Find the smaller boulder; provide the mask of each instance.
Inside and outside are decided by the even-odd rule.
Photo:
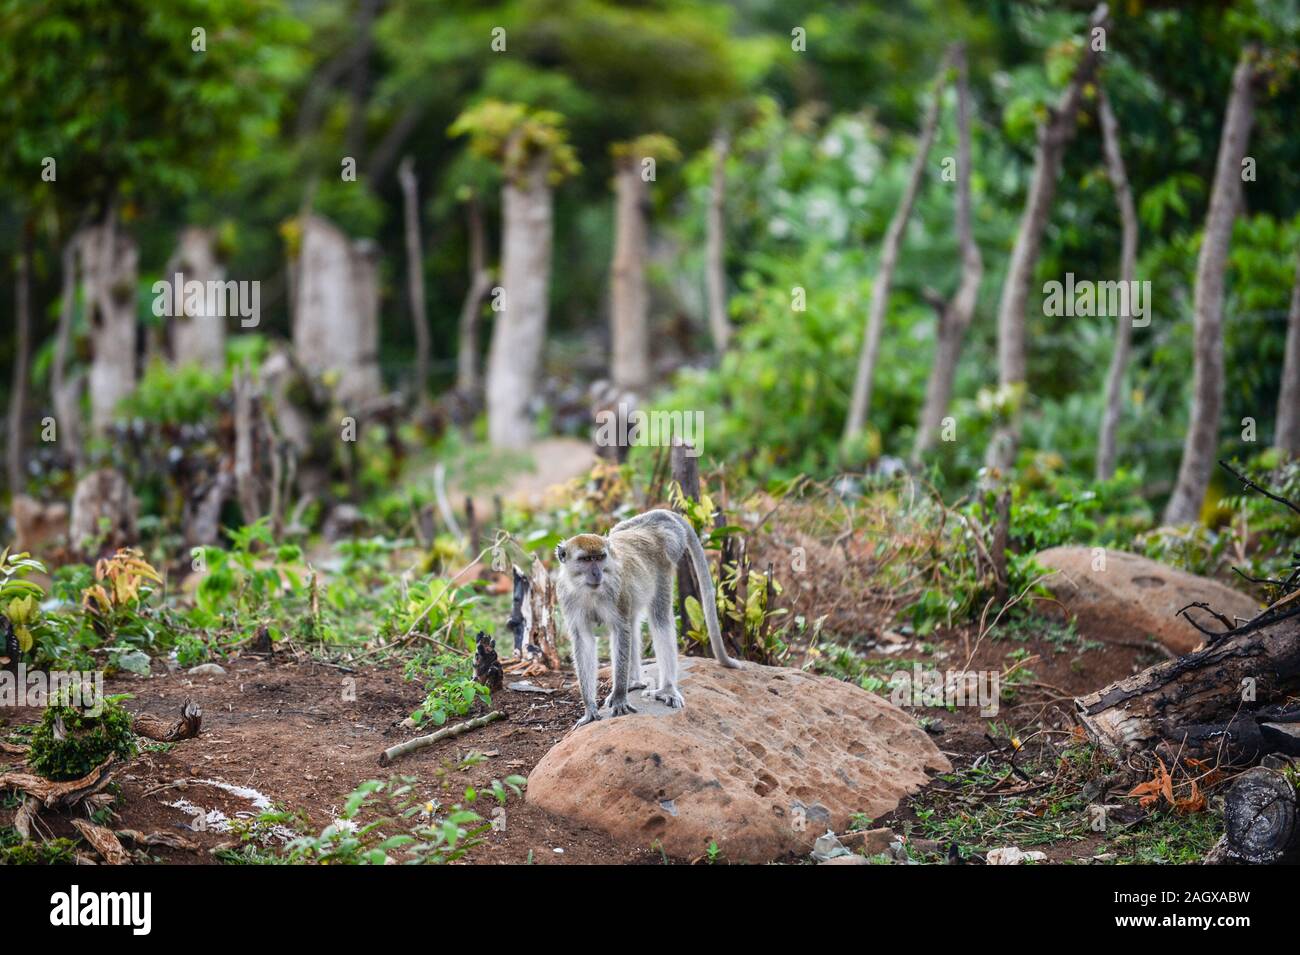
[[[1179,655],[1192,651],[1205,637],[1177,611],[1193,603],[1204,602],[1230,619],[1245,622],[1261,609],[1254,599],[1217,581],[1188,573],[1135,554],[1109,549],[1098,555],[1089,547],[1057,547],[1037,553],[1036,560],[1049,569],[1060,571],[1044,581],[1069,615],[1076,616],[1083,635],[1104,641],[1110,639],[1141,640],[1152,635],[1166,647]],[[1200,612],[1198,618],[1214,624],[1207,614]]]

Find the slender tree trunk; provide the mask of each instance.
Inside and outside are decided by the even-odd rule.
[[[119,228],[115,212],[110,212],[104,223],[85,229],[82,234],[82,269],[85,302],[89,312],[93,354],[89,377],[92,432],[103,435],[113,419],[118,403],[132,391],[135,383],[136,363],[138,248],[134,239]]]
[[[553,192],[548,180],[550,157],[541,155],[519,174],[518,181],[509,178],[503,188],[502,267],[505,302],[495,321],[488,360],[486,389],[489,441],[497,448],[525,448],[531,443],[533,427],[527,404],[533,396],[545,342],[553,236]]]
[[[479,321],[483,298],[491,288],[491,273],[486,264],[486,238],[481,206],[477,195],[472,195],[466,203],[467,226],[469,249],[469,288],[459,316],[457,362],[457,390],[465,395],[477,395],[480,389],[479,360]]]
[[[1224,389],[1223,318],[1226,267],[1233,226],[1241,203],[1242,189],[1241,171],[1253,120],[1253,89],[1257,49],[1247,46],[1235,70],[1225,116],[1211,196],[1197,267],[1194,292],[1194,358],[1191,414],[1176,484],[1163,516],[1167,525],[1198,521],[1218,450],[1219,428]]]
[[[950,403],[963,337],[974,316],[983,269],[981,255],[974,239],[971,223],[971,196],[970,185],[971,163],[970,100],[965,52],[960,48],[954,51],[954,62],[958,70],[957,93],[958,146],[955,215],[955,227],[962,259],[958,288],[953,298],[940,308],[936,337],[936,349],[913,453],[913,463],[919,463],[924,453],[932,447]]]
[[[952,54],[951,50],[942,60],[931,103],[925,116],[915,155],[905,189],[885,234],[877,276],[873,285],[868,315],[847,418],[842,438],[845,446],[860,435],[868,419],[873,382],[890,290],[905,230],[921,185],[930,150],[936,134],[942,102],[942,92]]]
[[[1104,90],[1098,86],[1098,108],[1107,172],[1113,186],[1122,228],[1120,268],[1120,279],[1130,293],[1120,299],[1131,304],[1136,270],[1138,222],[1121,149],[1118,124]],[[1100,428],[1096,461],[1096,476],[1100,481],[1113,477],[1117,460],[1117,434],[1124,402],[1124,386],[1131,346],[1132,330],[1131,307],[1129,312],[1116,317],[1116,337],[1107,379],[1103,415]]]
[[[732,332],[727,311],[724,220],[726,171],[726,162],[730,148],[728,134],[720,129],[715,135],[712,148],[714,159],[709,206],[706,223],[706,277],[709,326],[715,349],[719,353],[726,352]]]
[[[24,443],[23,439],[30,360],[31,330],[31,224],[23,226],[21,242],[15,272],[15,345],[13,371],[11,379],[7,426],[7,448],[6,452],[8,485],[12,497],[21,494],[24,488]]]
[[[1300,257],[1298,257],[1296,276],[1290,304],[1283,370],[1276,419],[1275,447],[1292,456],[1300,456]]]
[[[648,306],[645,266],[647,254],[646,187],[635,160],[623,159],[616,172],[615,239],[611,271],[611,310],[612,380],[617,388],[640,392],[649,381]]]
[[[73,339],[73,325],[75,310],[77,271],[77,252],[82,239],[80,232],[75,232],[65,244],[61,258],[62,280],[59,318],[51,370],[51,403],[54,410],[57,438],[67,450],[67,455],[75,470],[80,471],[83,463],[80,398],[82,381],[80,374],[71,380],[67,379],[67,367]]]
[[[998,316],[999,385],[1003,390],[1024,389],[1026,382],[1025,328],[1026,309],[1067,143],[1074,135],[1077,115],[1083,96],[1084,87],[1091,82],[1097,68],[1100,54],[1092,42],[1091,28],[1104,27],[1108,17],[1107,5],[1101,3],[1091,15],[1089,35],[1085,37],[1080,60],[1066,89],[1047,120],[1038,129],[1034,169],[1025,205],[1001,294]],[[1010,420],[997,429],[987,449],[986,464],[1005,470],[1014,463],[1020,439],[1020,395]]]
[[[431,342],[426,315],[422,243],[419,221],[418,185],[411,158],[407,156],[402,162],[398,173],[404,200],[405,241],[407,258],[408,288],[416,345],[416,387],[417,403],[428,401]]]
[[[356,56],[351,65],[350,92],[351,105],[345,141],[348,154],[357,160],[358,169],[362,164],[361,152],[364,147],[366,124],[365,108],[370,84],[370,58],[373,47],[373,21],[380,5],[380,0],[359,0],[356,11],[355,36],[358,48]]]
[[[336,395],[345,402],[363,402],[380,394],[383,388],[378,366],[379,334],[379,296],[376,258],[373,242],[351,240],[329,220],[313,214],[303,218],[293,325],[294,354],[299,364],[313,375],[337,374]]]
[[[180,272],[182,285],[181,292],[182,312],[170,319],[171,355],[175,365],[196,364],[211,370],[220,371],[225,367],[226,316],[206,314],[206,294],[195,311],[190,310],[183,285],[191,281],[206,282],[224,282],[226,273],[216,254],[216,233],[210,229],[188,227],[182,230],[176,251],[167,265],[163,279],[170,287]]]

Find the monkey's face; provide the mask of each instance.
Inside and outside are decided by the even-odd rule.
[[[605,539],[597,535],[584,534],[576,536],[557,546],[557,556],[567,572],[578,582],[594,590],[599,589],[602,583],[608,557],[608,549]]]

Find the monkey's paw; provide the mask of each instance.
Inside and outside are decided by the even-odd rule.
[[[637,713],[636,709],[625,701],[610,705],[611,712],[611,716],[620,716]]]
[[[633,680],[629,685],[629,691],[640,690],[646,689],[648,685],[644,680]]]
[[[583,717],[576,722],[573,728],[575,730],[587,724],[600,720],[602,718],[594,711],[588,711]]]
[[[684,699],[679,692],[674,689],[669,688],[664,690],[657,690],[653,692],[652,698],[661,702],[670,708],[680,708],[684,707]]]

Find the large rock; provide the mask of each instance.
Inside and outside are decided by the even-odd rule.
[[[1056,547],[1036,554],[1038,563],[1061,572],[1043,582],[1063,604],[1066,613],[1077,616],[1080,631],[1089,638],[1141,640],[1151,635],[1179,655],[1192,651],[1205,637],[1177,612],[1193,602],[1204,602],[1229,618],[1250,619],[1260,607],[1252,598],[1219,582],[1181,571],[1141,556],[1115,550],[1104,550],[1104,570],[1090,547]],[[1220,626],[1202,611],[1191,611],[1212,628]]]
[[[694,858],[715,841],[728,861],[764,862],[792,853],[806,853],[828,828],[843,832],[855,812],[876,818],[927,783],[927,770],[949,771],[949,762],[910,717],[880,697],[844,682],[791,669],[747,664],[744,670],[728,670],[709,659],[682,659],[684,710],[669,710],[636,694],[637,714],[599,721],[576,730],[554,747],[530,775],[526,798],[547,811],[585,823],[631,845],[648,846],[657,841],[671,855]],[[654,666],[646,666],[647,677],[653,682]]]

